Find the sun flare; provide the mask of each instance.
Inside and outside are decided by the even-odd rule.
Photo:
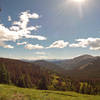
[[[85,0],[73,0],[74,2],[81,3],[85,2]]]

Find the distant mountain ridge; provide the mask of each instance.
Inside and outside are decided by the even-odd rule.
[[[69,59],[62,61],[56,63],[56,62],[54,63],[60,66],[65,69],[69,70],[74,69],[79,66],[83,66],[81,65],[86,64],[90,62],[94,59],[94,57],[90,55],[81,55],[83,56],[79,56],[72,59]]]
[[[52,62],[51,62],[44,60],[38,60],[36,61],[30,62],[36,65],[41,66],[43,68],[55,71],[59,71],[63,70],[62,67],[61,67],[58,65]]]
[[[100,57],[93,57],[95,58],[86,64],[84,64],[80,66],[76,67],[76,68],[66,72],[67,74],[74,78],[80,79],[83,80],[84,79],[89,80],[93,79],[91,80],[100,80]]]
[[[60,72],[64,72],[61,74],[67,74],[72,77],[75,78],[83,79],[87,79],[91,78],[90,79],[94,78],[96,79],[100,79],[100,58],[99,56],[83,55],[81,56],[79,56],[72,59],[53,61],[52,62],[50,61],[51,62],[45,61],[43,61],[39,62],[41,61],[36,61],[37,63],[37,65],[44,66],[44,64],[47,68],[56,69],[56,71]],[[62,71],[58,70],[58,68],[62,68]]]
[[[55,71],[59,73],[59,72],[63,74],[68,74],[69,76],[79,78],[80,76],[80,79],[87,78],[87,79],[90,78],[100,78],[100,57],[98,56],[85,55],[81,55],[81,56],[76,57],[72,59],[56,60],[49,60],[51,61],[45,60],[29,61],[26,60],[26,61],[15,60],[15,59],[0,58],[0,63],[5,63],[8,67],[9,65],[11,69],[12,68],[14,72],[14,67],[16,70],[17,66],[21,66],[26,68],[29,69],[26,67],[31,66],[32,70],[36,71],[34,70],[38,69],[36,70],[50,70],[52,71],[50,72]]]

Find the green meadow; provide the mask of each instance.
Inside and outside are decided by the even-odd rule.
[[[85,95],[73,92],[64,92],[58,91],[42,90],[37,90],[33,89],[21,88],[13,86],[6,85],[2,85],[1,83],[0,88],[0,100],[100,100],[100,96],[98,95],[93,96],[95,95]]]

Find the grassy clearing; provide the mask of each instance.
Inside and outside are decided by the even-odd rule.
[[[95,96],[91,95],[84,95],[73,92],[67,92],[55,91],[43,90],[27,89],[19,88],[14,86],[2,85],[0,85],[0,100],[100,100],[100,96],[99,95]]]

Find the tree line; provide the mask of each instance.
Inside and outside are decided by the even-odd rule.
[[[24,69],[21,67],[19,67],[15,68],[15,72],[11,71],[11,70],[9,71],[6,65],[5,67],[5,64],[0,64],[0,83],[3,84],[9,84],[14,85],[25,88],[34,88],[42,90],[49,90],[66,91],[75,91],[79,93],[86,94],[98,94],[100,91],[100,82],[96,82],[93,80],[84,81],[74,80],[66,75],[67,76],[62,76],[59,74],[55,72],[51,72],[51,71],[46,69],[45,71],[43,68],[43,70],[39,68],[33,70],[30,66],[28,69],[29,70]]]

